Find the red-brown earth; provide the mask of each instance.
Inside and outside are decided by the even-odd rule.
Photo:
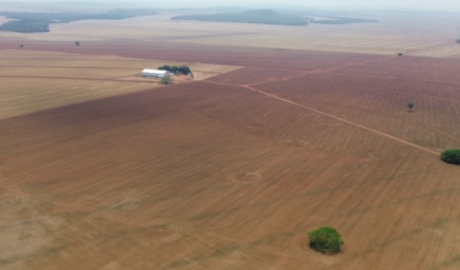
[[[457,243],[460,227],[460,167],[440,162],[439,153],[446,148],[460,147],[460,80],[455,75],[460,68],[460,61],[429,58],[279,50],[158,43],[137,44],[126,41],[112,42],[87,42],[77,49],[63,43],[40,42],[28,45],[27,49],[81,53],[82,59],[98,54],[236,65],[244,68],[200,82],[176,85],[62,107],[0,121],[1,233],[0,265],[2,269],[207,269],[224,270],[257,269],[458,269],[460,249]],[[307,232],[320,226],[332,226],[341,233],[345,242],[342,253],[335,256],[322,255],[309,249]],[[411,101],[415,102],[414,112],[409,112],[406,105]],[[2,49],[14,46],[13,42],[2,42]]]

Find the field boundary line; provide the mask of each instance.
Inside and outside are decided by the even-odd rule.
[[[307,76],[313,74],[328,74],[337,69],[357,65],[362,65],[369,62],[380,61],[390,58],[389,56],[386,56],[375,59],[359,62],[353,62],[349,63],[339,66],[328,68],[318,69],[314,70],[304,71],[302,73],[281,78],[273,79],[268,79],[260,82],[250,83],[252,84],[247,84],[247,86],[253,86],[262,84],[266,83],[275,82],[287,81],[292,79],[295,78]],[[287,69],[280,68],[280,70],[285,70]],[[260,69],[264,69],[266,68],[262,68]]]
[[[385,90],[385,92],[391,92],[405,94],[409,95],[413,95],[436,99],[453,102],[460,102],[460,100],[456,99],[447,98],[443,97],[439,97],[430,95],[400,91],[394,90]],[[359,74],[356,74],[357,75],[371,77],[376,77],[390,79],[403,80],[407,81],[424,82],[447,83],[445,84],[460,84],[460,82],[444,81],[440,81],[420,80],[410,79],[391,77],[379,76]],[[370,90],[374,92],[379,92],[377,88],[368,86],[358,85],[350,83],[343,83],[318,80],[314,82],[320,83],[324,83],[342,85],[346,84],[347,85],[355,87],[362,88]],[[355,74],[350,74],[344,73],[333,72],[328,74],[334,74],[350,76]],[[305,74],[306,77],[309,74]],[[256,84],[254,84],[249,85],[252,86]],[[257,85],[259,84],[258,82]]]
[[[98,69],[117,70],[121,70],[138,71],[141,69],[137,68],[131,68],[115,67],[111,67],[89,66],[53,66],[39,65],[29,66],[32,68],[39,68],[60,69]],[[199,72],[213,74],[222,75],[229,72],[223,72],[209,71],[197,69],[192,70],[195,72]],[[22,68],[25,66],[17,65],[0,65],[0,68]],[[129,76],[135,76],[139,74],[139,72],[136,73]]]
[[[417,49],[412,50],[405,53],[407,55],[419,56],[418,53],[424,53],[432,50],[441,48],[446,47],[452,47],[456,45],[455,43],[451,42],[447,43],[444,43],[428,47]]]
[[[0,78],[25,79],[41,79],[62,80],[66,80],[87,81],[91,81],[110,82],[114,82],[135,83],[152,83],[152,81],[148,81],[140,80],[139,81],[135,80],[127,80],[108,78],[107,79],[101,78],[88,78],[74,77],[76,78],[69,77],[41,76],[19,75],[0,75]],[[131,75],[127,75],[125,76],[121,76],[115,78],[129,77]]]
[[[389,75],[388,76],[384,75],[375,75],[360,73],[354,73],[334,72],[327,72],[330,74],[342,75],[349,76],[361,76],[375,78],[391,79],[398,80],[408,81],[423,82],[435,83],[454,84],[460,84],[460,81],[456,81],[438,80],[434,80],[416,79],[406,78],[396,77]]]
[[[439,155],[439,153],[429,149],[421,146],[399,138],[393,136],[377,130],[370,128],[337,116],[327,113],[321,111],[301,104],[294,102],[290,100],[279,97],[279,96],[267,93],[260,90],[247,85],[243,85],[243,87],[252,91],[259,93],[268,97],[272,98],[294,105],[320,114],[334,119],[348,124],[371,132],[384,137],[391,139],[410,146],[417,148],[424,151],[435,155]]]
[[[395,116],[388,113],[370,109],[365,108],[361,108],[357,106],[345,105],[336,104],[334,103],[325,101],[310,99],[312,101],[323,103],[339,107],[347,108],[353,110],[363,111],[383,115],[387,117],[416,125],[425,128],[434,132],[441,136],[442,136],[455,142],[460,143],[460,139],[456,137],[442,131],[433,126],[414,120],[408,118]]]
[[[313,101],[329,104],[336,106],[347,108],[351,108],[351,109],[376,113],[387,116],[387,117],[414,124],[428,129],[438,134],[456,142],[460,144],[460,139],[440,130],[433,126],[424,123],[419,121],[413,120],[408,118],[395,116],[388,113],[356,106],[335,104],[334,103],[320,100],[311,99],[309,100]],[[414,95],[446,101],[451,102],[460,102],[460,100],[438,97],[421,94],[392,90],[385,90],[386,92],[390,92],[408,95]],[[352,84],[347,84],[347,85],[368,90],[374,92],[379,93],[378,89],[373,87],[356,85]],[[340,83],[321,81],[317,81],[317,83],[344,85]],[[248,86],[260,85],[260,83],[255,84],[249,84]]]
[[[272,98],[294,105],[320,114],[334,119],[348,124],[371,132],[384,137],[391,139],[410,146],[417,148],[424,151],[435,155],[439,155],[439,153],[419,145],[410,142],[405,140],[385,133],[365,126],[359,124],[337,116],[315,109],[280,97],[276,95],[270,94],[260,90],[247,85],[243,85],[243,87],[252,91],[259,93],[268,97]]]
[[[277,99],[277,100],[306,109],[324,116],[337,120],[356,127],[369,131],[373,133],[393,140],[402,143],[419,149],[434,155],[438,155],[440,154],[432,150],[405,140],[388,134],[368,127],[359,124],[337,116],[315,109],[295,102],[287,99],[285,99],[273,94],[270,94],[255,88],[248,85],[241,85],[241,87],[245,88],[253,92],[255,92],[271,98]],[[227,84],[223,84],[207,81],[205,81],[212,84],[216,84],[230,86]]]

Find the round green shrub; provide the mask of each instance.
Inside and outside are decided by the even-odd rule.
[[[444,151],[441,155],[441,159],[447,163],[455,164],[460,165],[460,149],[451,149]]]
[[[328,227],[321,227],[308,233],[310,241],[310,247],[315,250],[322,253],[333,254],[339,253],[341,248],[344,243],[341,236],[335,229]]]

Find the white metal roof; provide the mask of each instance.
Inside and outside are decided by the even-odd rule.
[[[169,71],[163,70],[159,70],[149,69],[145,69],[141,72],[144,73],[153,74],[164,75]]]

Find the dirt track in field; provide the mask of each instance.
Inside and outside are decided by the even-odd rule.
[[[364,126],[342,118],[308,107],[297,103],[290,100],[284,99],[272,94],[269,94],[253,87],[245,86],[245,88],[275,99],[309,110],[325,116],[330,117],[334,119],[354,126],[377,134],[411,146],[419,149],[433,154],[437,156],[439,155],[439,153],[401,139],[395,137],[368,127]]]
[[[281,98],[276,95],[267,93],[255,88],[250,85],[222,84],[214,82],[209,82],[216,84],[232,86],[241,86],[247,89],[274,99],[294,105],[314,112],[334,119],[348,124],[357,127],[377,134],[391,139],[410,146],[414,147],[432,154],[439,156],[440,153],[436,152],[424,147],[412,143],[376,130],[353,122],[324,112],[316,109],[305,106],[287,99]],[[460,140],[445,133],[440,132],[432,127],[425,125],[421,123],[412,121],[413,123],[420,124],[426,128],[432,129],[432,130],[460,143]],[[271,82],[276,80],[272,79],[264,82],[255,83],[257,84]],[[279,81],[287,80],[296,76],[284,78]]]
[[[390,114],[387,114],[380,112],[374,110],[361,108],[356,106],[347,106],[336,104],[333,106],[340,106],[358,110],[365,112],[370,112],[382,114],[389,118],[392,118],[406,122],[411,123],[422,126],[435,132],[440,135],[450,139],[460,144],[460,138],[451,135],[447,133],[441,131],[435,127],[424,123],[419,121],[415,121],[411,119],[400,117],[396,117]],[[278,80],[275,79],[269,79],[271,80],[256,83],[248,85],[238,85],[247,88],[250,90],[255,91],[268,96],[275,98],[280,98],[275,95],[272,95],[255,88],[252,86],[273,82]],[[460,102],[460,100],[456,100],[444,98],[434,97],[433,96],[417,94],[421,96],[431,98],[453,102]],[[298,76],[293,76],[286,78],[280,79],[283,81],[296,77],[303,77],[301,76],[312,74],[312,72],[308,72]],[[378,89],[374,88],[365,88],[371,90],[378,91]],[[390,91],[396,93],[405,93],[400,91]],[[287,102],[292,102],[292,101],[280,99]],[[296,103],[296,105],[301,106],[301,105]],[[322,72],[325,73],[331,73],[329,72]],[[216,83],[215,81],[211,83]],[[226,85],[231,85],[230,83]]]
[[[460,69],[460,62],[442,59],[288,51],[203,46],[173,47],[164,43],[152,51],[147,44],[128,50],[130,42],[121,44],[86,43],[81,49],[82,61],[100,53],[143,58],[165,57],[217,64],[231,64],[245,67],[199,82],[175,85],[74,104],[0,120],[0,226],[4,232],[0,234],[0,268],[10,270],[49,269],[160,270],[319,269],[355,270],[360,269],[449,269],[457,267],[460,207],[457,200],[460,189],[459,167],[441,163],[438,156],[443,149],[460,146],[460,93],[455,75]],[[346,243],[342,253],[336,256],[323,256],[308,249],[306,232],[320,226],[332,226],[340,231]],[[87,83],[83,87],[111,87],[98,84],[100,79],[111,83],[126,82],[127,76],[92,78],[97,84]],[[77,51],[63,44],[36,44],[37,50]],[[58,76],[44,76],[57,82],[64,78],[62,90],[70,78]],[[407,101],[415,101],[415,112],[407,112]]]
[[[254,87],[255,86],[262,84],[284,81],[309,75],[328,73],[334,74],[334,70],[346,67],[351,67],[355,65],[363,65],[371,63],[374,64],[384,60],[394,58],[392,57],[383,57],[380,59],[374,59],[361,62],[344,65],[322,70],[309,71],[294,75],[280,78],[269,78],[263,81],[252,83],[247,85],[239,83],[221,83],[207,80],[208,82],[217,84],[233,86],[240,86],[267,96],[273,98],[319,113],[347,123],[367,130],[393,139],[402,143],[404,143],[439,156],[437,152],[431,150],[387,134],[374,129],[363,126],[339,117],[334,116],[312,108],[301,105],[290,100],[284,99],[272,94],[267,93]],[[460,143],[460,138],[456,137],[444,132],[440,131],[436,127],[425,124],[425,123],[405,118],[392,116],[391,114],[383,114],[388,117],[422,126],[457,143]],[[414,79],[414,81],[422,81],[440,83],[453,83],[449,82],[428,80],[418,80]],[[372,110],[354,107],[356,109],[368,112],[373,112]],[[238,71],[244,73],[250,73],[251,71],[245,69]],[[438,99],[452,101],[456,102],[456,100],[433,97]],[[379,90],[376,88],[366,88],[373,90]],[[387,78],[389,77],[375,76],[382,78]],[[398,93],[403,93],[405,92],[391,91]],[[232,77],[233,73],[227,77]]]

